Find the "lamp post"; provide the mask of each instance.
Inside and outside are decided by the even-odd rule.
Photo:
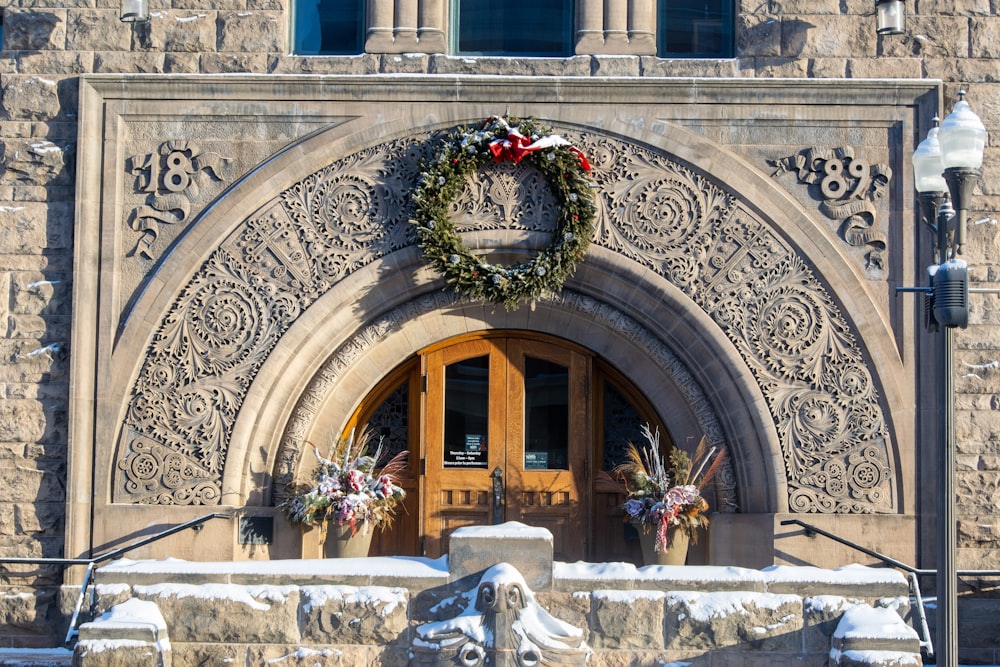
[[[940,409],[942,415],[938,499],[936,654],[938,667],[957,667],[958,648],[955,483],[954,336],[955,327],[966,328],[968,321],[968,275],[965,261],[958,258],[965,242],[966,214],[974,187],[981,175],[980,169],[987,135],[982,123],[964,99],[965,91],[959,91],[959,99],[950,115],[920,143],[913,156],[914,177],[923,222],[934,234],[934,263],[928,269],[931,286],[925,293],[925,321],[929,331],[940,331],[943,378]]]

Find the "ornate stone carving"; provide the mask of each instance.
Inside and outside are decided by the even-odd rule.
[[[896,507],[893,466],[887,443],[888,434],[873,382],[850,326],[820,283],[789,247],[732,194],[698,174],[661,156],[615,144],[605,138],[588,138],[577,144],[592,157],[605,214],[601,216],[597,242],[629,257],[668,278],[712,316],[743,356],[767,399],[780,438],[786,466],[790,505],[797,511],[834,512],[890,512]],[[829,463],[850,467],[850,458],[868,451],[867,461],[879,469],[871,487],[850,479],[844,488],[823,471]]]
[[[882,164],[872,165],[856,156],[852,147],[833,149],[808,148],[795,155],[767,162],[775,169],[772,178],[788,172],[795,173],[799,182],[811,186],[811,191],[822,199],[820,209],[827,217],[840,223],[839,235],[849,246],[867,248],[867,272],[876,274],[884,269],[884,255],[887,244],[887,235],[878,229],[876,208],[874,202],[884,196],[892,175],[891,168]]]
[[[401,142],[363,151],[302,180],[236,229],[195,275],[173,304],[150,348],[135,387],[120,440],[114,495],[117,502],[199,503],[210,497],[217,503],[221,490],[221,477],[233,424],[256,372],[278,340],[301,313],[336,282],[373,259],[411,243],[404,202],[407,184],[412,183],[418,154],[404,158],[408,143]],[[183,455],[191,468],[190,479],[168,484],[166,468],[153,459],[143,458],[143,478],[136,475],[137,441],[150,442]],[[214,491],[204,490],[207,478]]]
[[[153,259],[153,246],[159,235],[159,227],[163,224],[173,225],[184,222],[190,213],[192,201],[199,196],[200,182],[209,177],[219,182],[228,178],[228,164],[232,160],[214,152],[203,152],[196,143],[185,141],[169,141],[162,143],[157,152],[128,158],[126,170],[135,177],[135,193],[147,195],[146,203],[137,207],[129,216],[129,226],[140,235],[129,255],[137,254],[148,259]]]
[[[598,186],[600,211],[594,242],[656,272],[677,286],[711,317],[739,351],[761,388],[780,438],[792,509],[804,512],[892,512],[896,507],[894,464],[878,394],[848,321],[800,257],[731,191],[661,154],[602,135],[572,138],[590,157]],[[334,284],[357,269],[414,242],[407,221],[407,194],[415,182],[426,136],[387,143],[348,156],[298,182],[237,228],[192,278],[162,322],[137,379],[119,441],[114,502],[206,502],[218,494],[232,427],[256,371],[294,320]],[[279,477],[291,470],[317,398],[365,347],[420,310],[449,306],[452,297],[442,293],[421,298],[370,324],[332,357],[317,377],[287,428],[277,470]],[[507,215],[513,191],[538,203],[533,210],[545,211],[545,196],[528,170],[477,177],[456,204],[456,213],[477,219],[491,211],[515,229],[535,229],[538,218]],[[688,373],[663,343],[609,305],[566,291],[552,299],[557,307],[574,308],[613,322],[622,336],[648,338],[648,354],[676,378]],[[158,450],[182,455],[188,475],[167,478],[166,455],[137,458]],[[693,403],[711,441],[719,442],[720,432],[707,403]]]
[[[475,599],[453,618],[421,625],[416,628],[416,638],[410,645],[411,665],[461,665],[471,667],[486,665],[507,665],[525,667],[536,665],[568,666],[587,664],[591,651],[584,640],[583,630],[553,617],[536,602],[522,575],[512,565],[501,563],[488,569],[481,577]],[[462,595],[463,600],[472,595]]]

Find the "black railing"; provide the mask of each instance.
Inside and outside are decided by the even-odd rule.
[[[0,571],[4,570],[3,565],[45,565],[65,567],[79,565],[87,566],[84,578],[65,639],[67,645],[78,633],[76,625],[97,564],[122,557],[125,553],[165,538],[188,529],[200,530],[207,521],[217,518],[231,519],[232,515],[223,513],[212,513],[172,527],[129,544],[91,558],[46,558],[0,557]],[[6,577],[17,576],[16,573],[7,572]]]
[[[798,525],[804,528],[807,535],[812,533],[821,535],[879,560],[886,564],[919,576],[936,576],[937,569],[925,569],[913,567],[895,559],[857,544],[797,519],[788,519],[780,521],[780,525]],[[958,576],[979,577],[1000,577],[1000,570],[957,570]]]
[[[913,567],[898,560],[865,547],[817,527],[797,519],[781,520],[780,525],[798,525],[804,529],[807,536],[820,535],[865,554],[887,565],[907,572],[910,590],[917,613],[921,631],[921,647],[925,649],[928,658],[934,658],[934,649],[927,623],[923,599],[917,578],[919,576],[934,576],[938,573],[936,569],[925,569]],[[1000,570],[960,570],[956,572],[959,577],[964,576],[995,577],[1000,576]]]

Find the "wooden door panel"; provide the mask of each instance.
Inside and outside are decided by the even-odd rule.
[[[425,353],[423,366],[427,381],[424,436],[426,444],[425,553],[433,558],[447,551],[447,536],[456,528],[467,525],[488,525],[494,520],[491,471],[500,467],[504,491],[504,520],[517,520],[529,525],[546,527],[553,532],[556,552],[561,559],[581,560],[586,555],[584,488],[586,477],[584,463],[588,457],[590,424],[586,388],[590,357],[565,347],[543,341],[497,337],[471,340]],[[447,433],[468,423],[482,424],[481,414],[469,422],[463,410],[481,410],[482,382],[476,379],[476,368],[481,375],[488,368],[488,423],[484,457],[455,451],[464,446],[473,453],[481,433]],[[526,449],[526,394],[534,404],[536,425],[530,450]],[[467,361],[468,390],[481,398],[463,400],[463,384],[456,369],[449,375],[448,368]],[[556,425],[555,449],[546,449],[546,428]],[[525,390],[527,364],[533,381],[530,392]],[[452,399],[445,396],[450,386],[456,391]],[[558,371],[548,377],[545,369]]]
[[[589,450],[589,411],[587,407],[586,387],[589,359],[578,352],[541,341],[513,339],[508,342],[508,415],[507,442],[508,460],[506,482],[509,490],[507,494],[507,516],[529,525],[547,527],[553,534],[555,551],[561,560],[578,560],[586,557],[585,509],[583,505],[585,482],[585,463]],[[526,451],[527,425],[525,418],[527,365],[529,358],[554,364],[566,369],[565,399],[566,403],[566,448],[564,460],[559,456],[547,462],[553,468],[529,469],[529,465],[543,465],[537,457],[529,461]]]
[[[449,533],[463,525],[490,525],[492,518],[492,480],[489,473],[496,467],[502,466],[505,457],[502,426],[505,415],[505,361],[501,349],[494,340],[469,341],[428,353],[424,359],[424,372],[427,378],[424,427],[426,471],[424,519],[425,531],[425,555],[438,557],[447,551]],[[449,449],[445,442],[446,424],[446,371],[449,366],[467,360],[484,357],[488,357],[488,400],[486,428],[485,439],[485,456],[469,456],[466,461]]]

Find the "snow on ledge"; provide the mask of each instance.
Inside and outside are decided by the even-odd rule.
[[[773,566],[760,570],[729,566],[638,566],[623,562],[591,563],[580,561],[575,563],[553,562],[553,581],[694,582],[703,581],[726,582],[745,582],[766,589],[773,584],[825,584],[839,586],[907,585],[905,575],[895,570],[854,564],[831,570],[807,566]],[[138,575],[189,575],[298,577],[303,578],[370,577],[384,577],[433,580],[448,579],[450,575],[448,555],[435,559],[412,557],[334,558],[211,562],[189,561],[172,558],[157,560],[116,560],[99,568],[102,573],[119,576]],[[504,539],[527,538],[550,534],[544,529],[533,528],[515,522],[491,527],[465,527],[458,530],[474,535],[500,536]]]
[[[553,537],[551,532],[545,528],[529,526],[514,520],[497,525],[483,526],[466,526],[458,528],[452,533],[452,537],[476,538],[481,539],[499,539],[503,540],[514,539],[540,539],[552,541]]]
[[[835,584],[906,584],[906,577],[900,572],[894,569],[869,567],[858,564],[851,564],[832,570],[806,566],[771,566],[761,570],[765,581],[769,583],[812,583]]]
[[[885,608],[874,608],[863,605],[858,605],[845,610],[832,637],[842,639],[887,638],[901,640],[920,640],[914,629],[907,625],[895,611]]]
[[[310,576],[322,577],[331,576],[368,576],[377,575],[416,578],[436,578],[447,577],[449,573],[447,555],[437,559],[407,557],[339,558],[208,562],[183,560],[172,558],[157,560],[141,560],[119,559],[99,568],[102,572],[112,574],[163,574],[180,575],[184,574]]]
[[[605,563],[589,563],[581,561],[574,563],[554,562],[553,567],[553,578],[565,580],[587,580],[668,581],[672,580],[689,581],[736,581],[764,583],[766,580],[760,571],[730,566],[662,566],[656,565],[637,567],[630,563],[617,562]]]

